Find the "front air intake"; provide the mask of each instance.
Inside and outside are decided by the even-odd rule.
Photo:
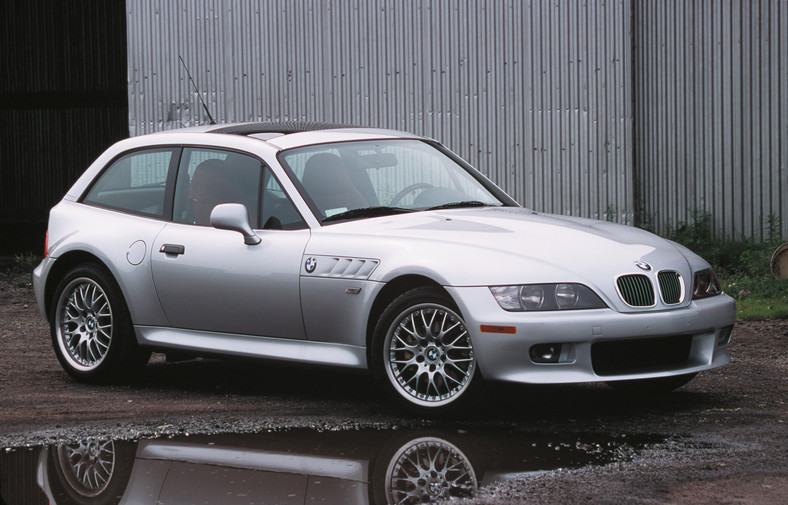
[[[658,281],[663,302],[668,305],[678,304],[681,300],[682,292],[681,277],[679,273],[674,271],[664,271],[658,273]]]
[[[620,296],[629,305],[633,307],[650,307],[655,305],[655,296],[653,286],[650,279],[647,276],[639,274],[621,276],[617,280],[617,284]]]
[[[664,337],[643,339],[629,339],[597,342],[591,345],[591,353],[592,365],[595,373],[600,376],[626,375],[679,369],[688,366],[693,339],[691,334]]]

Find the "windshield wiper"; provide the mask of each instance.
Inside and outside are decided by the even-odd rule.
[[[327,217],[322,220],[323,223],[340,220],[377,217],[396,214],[416,212],[412,209],[398,207],[380,206],[375,206],[373,207],[369,207],[353,209],[338,213]]]
[[[491,206],[493,205],[478,201],[473,200],[471,201],[461,201],[453,202],[431,207],[425,210],[435,210],[455,208],[470,207],[482,207]]]

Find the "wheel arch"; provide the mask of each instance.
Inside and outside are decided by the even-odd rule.
[[[54,293],[58,285],[65,275],[76,266],[87,263],[95,264],[103,268],[112,275],[110,270],[106,264],[98,257],[88,252],[80,250],[74,250],[68,252],[57,258],[47,276],[44,294],[45,312],[48,316],[52,308]]]
[[[456,303],[448,292],[444,287],[433,279],[422,275],[412,274],[408,275],[403,275],[390,280],[386,284],[377,295],[370,311],[367,323],[366,333],[367,361],[371,364],[372,354],[372,341],[377,323],[387,306],[399,296],[412,289],[420,287],[432,287],[444,293],[452,302],[454,310],[462,317],[463,317]]]

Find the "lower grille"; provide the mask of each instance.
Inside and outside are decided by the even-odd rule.
[[[692,335],[679,335],[667,337],[599,342],[592,344],[591,351],[592,365],[595,373],[600,376],[607,376],[670,370],[684,366],[688,363],[692,339]]]

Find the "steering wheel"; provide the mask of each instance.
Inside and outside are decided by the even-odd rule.
[[[390,206],[394,206],[403,198],[409,193],[416,190],[421,189],[427,189],[435,187],[428,183],[421,182],[412,184],[411,184],[404,188],[395,195],[391,200],[389,204]]]

